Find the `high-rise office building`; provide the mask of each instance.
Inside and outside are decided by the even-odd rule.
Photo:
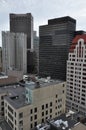
[[[69,55],[67,63],[67,102],[66,106],[67,104],[67,109],[71,109],[75,111],[80,112],[82,114],[86,115],[86,34],[82,34],[84,35],[78,35],[73,39],[72,44],[69,51]]]
[[[76,20],[68,16],[66,17],[59,18],[48,20],[48,25],[44,25],[39,27],[39,75],[44,76],[51,76],[53,78],[64,80],[66,80],[66,63],[68,56],[68,52],[70,44],[74,36],[74,32],[76,28]]]
[[[30,52],[32,53],[33,49],[33,18],[31,14],[32,13],[28,13],[26,14],[10,14],[10,30],[11,32],[20,33],[25,33],[27,36],[27,62],[28,60],[27,65],[27,71],[30,72],[33,70],[33,63],[30,63],[29,60],[31,55]]]
[[[22,33],[16,33],[6,32],[2,32],[2,49],[3,65],[3,70],[7,75],[9,69],[10,70],[16,70],[14,69],[21,71],[23,71],[23,73],[27,73],[27,46],[26,48],[27,44],[27,38],[26,34]]]
[[[0,47],[0,73],[2,70],[2,47]]]
[[[33,40],[33,45],[35,56],[35,68],[37,74],[39,71],[39,38],[36,33],[36,31],[34,31],[34,33],[33,37],[34,35]]]
[[[19,32],[22,33],[20,32],[27,34],[27,49],[33,49],[33,18],[31,14],[32,13],[28,13],[26,14],[10,14],[10,30],[11,32],[15,32],[15,33]]]

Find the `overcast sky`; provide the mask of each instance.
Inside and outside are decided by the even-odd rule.
[[[9,13],[29,13],[31,12],[34,18],[34,29],[38,31],[39,27],[39,25],[47,24],[47,20],[53,18],[61,17],[63,16],[67,16],[67,15],[72,17],[76,19],[77,21],[77,29],[80,30],[78,29],[82,30],[86,30],[86,0],[0,0],[0,46],[2,45],[1,40],[1,32],[2,30],[5,31],[9,30]]]

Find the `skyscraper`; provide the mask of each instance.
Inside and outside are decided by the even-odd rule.
[[[82,34],[84,35],[78,35],[73,39],[72,44],[69,51],[69,55],[67,63],[67,102],[66,106],[67,104],[67,109],[71,109],[77,112],[81,112],[79,113],[86,115],[86,34]]]
[[[27,71],[30,72],[30,71],[33,67],[33,63],[30,63],[29,61],[30,57],[29,53],[30,55],[30,51],[32,54],[33,48],[33,18],[31,14],[32,13],[28,13],[26,14],[10,14],[10,30],[11,32],[20,33],[25,33],[27,36]]]
[[[31,14],[32,13],[28,13],[26,14],[10,14],[10,30],[11,32],[15,32],[15,33],[19,32],[22,33],[20,32],[27,34],[27,49],[33,49],[33,18]]]
[[[27,42],[27,38],[26,34],[22,33],[16,33],[6,32],[2,32],[2,49],[3,65],[3,71],[6,73],[8,73],[8,70],[16,70],[14,69],[21,71],[23,71],[24,74],[27,73],[27,46],[26,48]]]
[[[73,37],[74,37],[74,32],[76,28],[76,20],[68,16],[66,17],[59,18],[48,20],[48,25],[44,25],[39,27],[39,74],[42,76],[51,76],[53,78],[64,80],[66,80],[66,61],[68,57],[68,53],[69,47]]]
[[[39,71],[39,38],[36,34],[36,31],[34,31],[33,46],[35,55],[35,63],[36,73],[40,72]]]

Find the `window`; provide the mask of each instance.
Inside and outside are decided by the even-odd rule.
[[[50,102],[50,106],[52,106],[52,102]]]
[[[42,105],[42,110],[44,110],[44,105]]]
[[[20,122],[19,120],[19,125],[22,126],[23,126],[23,120],[21,120]]]
[[[8,105],[8,109],[13,115],[13,109],[9,106]]]
[[[16,111],[15,113],[15,118],[16,116]]]
[[[63,88],[65,85],[66,84],[63,84]]]
[[[2,106],[1,111],[4,111],[4,107],[3,108]]]
[[[56,95],[56,99],[58,97],[57,93]]]
[[[46,104],[46,108],[48,108],[48,104]]]
[[[44,112],[42,112],[42,116],[44,116]]]
[[[52,109],[50,109],[50,113],[52,113]]]
[[[34,108],[34,112],[37,112],[37,108]]]
[[[30,118],[30,121],[34,120],[33,119],[32,115]]]
[[[1,96],[2,101],[4,98],[4,96]]]
[[[31,115],[33,112],[32,108],[30,111]]]
[[[64,89],[63,92],[64,94]]]
[[[57,115],[57,113],[54,114]]]
[[[23,118],[23,113],[19,113],[19,118]]]
[[[54,108],[57,109],[57,106]]]
[[[48,109],[46,112],[46,116],[48,113]]]
[[[34,115],[34,119],[37,119],[37,115]]]
[[[56,102],[57,104],[57,99]]]
[[[11,120],[12,121],[13,121],[13,117],[8,111],[8,115]]]
[[[44,123],[44,119],[42,119],[42,123]]]
[[[30,127],[33,128],[33,124],[31,122]]]
[[[37,126],[37,122],[34,122],[34,126]]]

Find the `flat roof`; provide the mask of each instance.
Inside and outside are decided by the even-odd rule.
[[[65,16],[65,17],[56,18],[48,20],[48,25],[58,24],[63,23],[70,21],[74,23],[76,23],[76,20],[73,18],[69,16]]]
[[[66,117],[66,114],[62,114],[62,115],[54,119],[53,122],[50,122],[51,128],[55,128],[55,130],[63,130],[63,127],[65,127],[65,130],[68,130],[72,128],[72,126],[73,128],[75,124],[79,122],[74,119],[72,118],[74,117],[69,116],[71,117]],[[66,124],[64,122],[66,122],[67,121],[68,128],[67,126],[66,128],[64,124]],[[60,122],[63,122],[61,123],[60,124],[59,126],[59,121]]]
[[[34,82],[32,81],[33,82],[29,81],[31,82],[27,81],[26,83],[30,89],[33,89],[31,90],[36,89],[46,87],[59,84],[60,83],[64,83],[66,81],[56,80],[51,79],[49,80],[45,78],[39,78],[41,79],[36,79],[38,80]]]
[[[18,84],[16,85],[7,86],[0,88],[0,93],[4,92],[3,93],[5,92],[9,94],[6,96],[5,97],[5,101],[6,99],[9,103],[10,104],[15,108],[16,108],[16,109],[24,106],[27,105],[25,101],[25,87],[22,86]]]
[[[69,16],[63,16],[65,17],[61,17],[50,19],[48,20],[48,24],[38,26],[41,27],[50,26],[48,25],[52,26],[51,25],[61,24],[68,23],[68,21],[72,22],[72,23],[76,24],[76,20],[73,18]]]
[[[0,87],[5,85],[14,84],[18,82],[17,77],[11,76],[1,76],[0,79]]]
[[[0,87],[0,93],[2,94],[3,93],[7,93],[7,96],[5,96],[5,101],[6,99],[9,103],[10,104],[15,108],[17,109],[21,107],[23,107],[27,105],[31,105],[30,104],[26,102],[25,93],[25,87],[22,86],[18,84],[13,84],[15,85],[3,86],[5,87]],[[48,79],[42,78],[39,80],[40,86],[37,86],[39,85],[35,82],[32,82],[30,81],[26,83],[27,87],[32,90],[34,90],[38,88],[41,88],[54,85],[61,83],[62,83],[62,81],[56,80],[48,80],[50,81],[46,80]]]

